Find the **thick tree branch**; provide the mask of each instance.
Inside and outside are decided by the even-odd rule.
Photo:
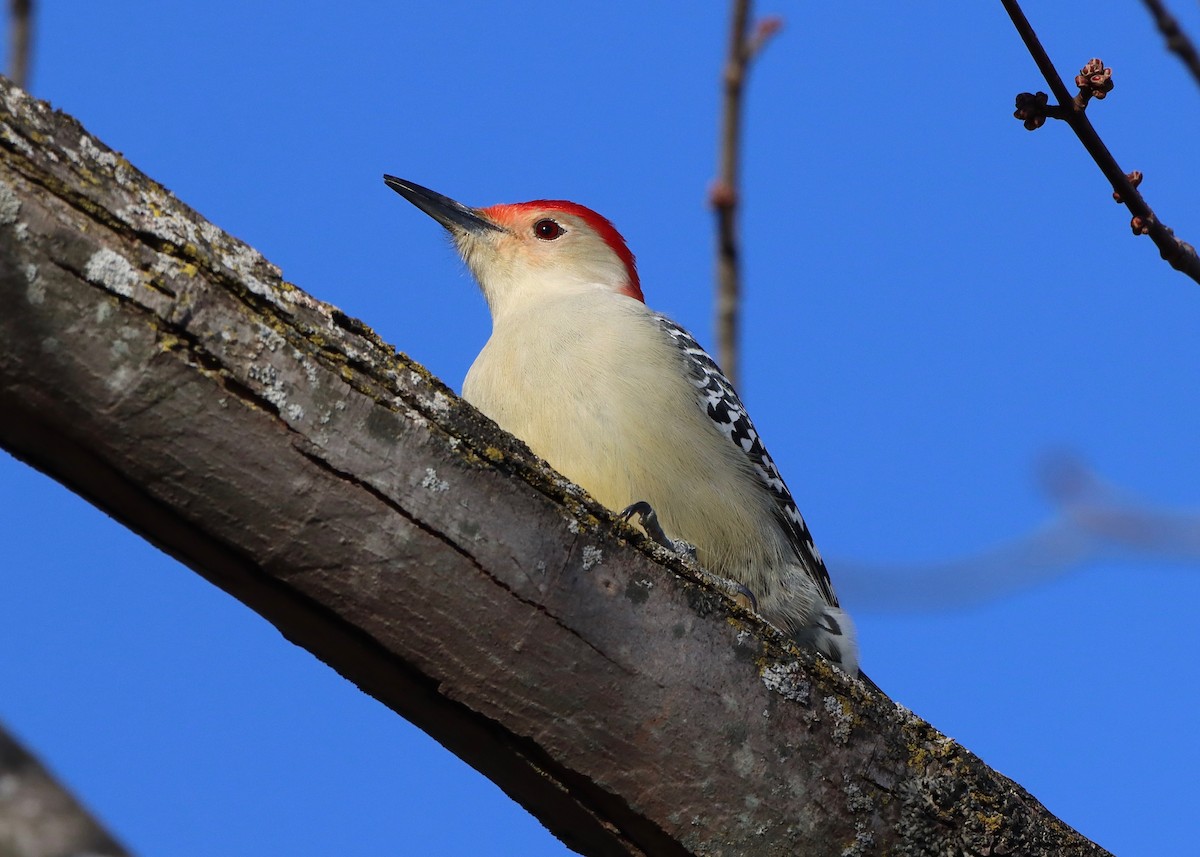
[[[1073,97],[1059,75],[1017,0],[1001,0],[1023,41],[1057,100],[1057,105],[1047,105],[1046,93],[1022,93],[1018,95],[1016,117],[1024,120],[1026,129],[1033,130],[1040,126],[1046,117],[1061,119],[1067,122],[1112,186],[1114,198],[1125,205],[1133,215],[1131,226],[1135,234],[1147,234],[1159,249],[1161,257],[1172,267],[1200,283],[1200,258],[1192,245],[1176,237],[1173,230],[1160,221],[1137,189],[1141,176],[1137,171],[1127,174],[1122,170],[1088,119],[1085,109],[1091,97],[1102,98],[1111,87],[1111,69],[1104,69],[1100,60],[1092,60],[1076,78],[1081,92]],[[1103,88],[1089,85],[1088,76],[1099,65],[1104,84]]]
[[[65,117],[3,82],[0,96],[0,444],[84,496],[254,609],[303,646],[494,780],[574,849],[593,855],[928,853],[1098,854],[1102,851],[1054,818],[1031,796],[919,719],[783,639],[691,575],[687,567],[612,525],[611,516],[366,327],[287,283],[259,254],[211,225]]]
[[[128,853],[17,740],[0,727],[0,854],[15,857],[63,857],[67,855],[90,855],[94,857],[128,857]]]

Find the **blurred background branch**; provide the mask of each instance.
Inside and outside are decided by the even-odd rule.
[[[739,381],[738,331],[740,302],[740,249],[738,244],[737,215],[740,192],[738,186],[744,86],[750,64],[770,39],[783,25],[780,17],[764,17],[750,30],[751,0],[734,0],[729,35],[728,52],[722,76],[723,90],[721,126],[718,159],[718,176],[710,187],[710,203],[716,214],[717,249],[716,339],[717,343],[717,362],[736,387]]]
[[[34,0],[10,0],[10,50],[8,75],[18,87],[28,90],[30,60],[32,40]]]
[[[842,596],[852,609],[894,613],[951,610],[971,607],[1059,578],[1089,563],[1112,561],[1171,561],[1200,564],[1200,512],[1182,512],[1156,508],[1132,498],[1100,478],[1081,459],[1067,452],[1047,456],[1039,470],[1039,481],[1048,499],[1058,507],[1052,518],[1031,533],[972,556],[949,561],[904,566],[834,561],[829,562]]]
[[[1191,74],[1197,84],[1200,84],[1200,56],[1194,44],[1181,27],[1178,21],[1160,0],[1143,0],[1144,4],[1150,12],[1159,31],[1164,37],[1168,50],[1177,55]]]

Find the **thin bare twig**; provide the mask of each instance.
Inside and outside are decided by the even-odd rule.
[[[710,203],[716,212],[717,226],[717,271],[716,332],[718,361],[728,378],[736,385],[738,380],[738,320],[741,289],[736,221],[742,104],[742,93],[749,64],[782,25],[781,19],[774,17],[763,18],[748,34],[751,0],[734,0],[728,53],[723,74],[723,114],[719,158],[719,173],[710,190]]]
[[[1161,0],[1142,0],[1154,18],[1156,26],[1165,39],[1168,49],[1177,55],[1187,68],[1197,83],[1200,84],[1200,56],[1194,44],[1181,28],[1177,20],[1169,11]]]
[[[10,56],[9,77],[20,88],[28,90],[30,55],[32,38],[33,0],[10,0]]]
[[[1001,0],[1013,23],[1058,101],[1058,105],[1046,105],[1045,93],[1018,95],[1016,117],[1025,120],[1026,129],[1034,130],[1045,117],[1062,119],[1067,122],[1111,184],[1117,201],[1125,204],[1133,215],[1131,226],[1135,234],[1149,234],[1163,257],[1172,267],[1200,283],[1200,260],[1193,246],[1175,237],[1174,232],[1160,221],[1136,188],[1134,173],[1126,174],[1119,166],[1086,116],[1085,108],[1090,97],[1103,98],[1111,86],[1111,70],[1103,68],[1103,62],[1095,59],[1082,69],[1076,81],[1081,91],[1078,96],[1072,96],[1056,70],[1016,0]]]

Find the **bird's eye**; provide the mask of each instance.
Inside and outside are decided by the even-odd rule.
[[[563,234],[565,230],[553,219],[546,218],[538,221],[534,226],[535,235],[542,240],[555,240]]]

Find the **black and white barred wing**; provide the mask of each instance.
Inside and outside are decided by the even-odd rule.
[[[747,457],[775,500],[777,520],[788,536],[799,558],[827,602],[835,607],[837,603],[828,572],[803,518],[732,385],[714,361],[686,330],[664,316],[658,316],[660,326],[673,338],[686,360],[691,380],[697,389],[699,403],[713,422]]]

